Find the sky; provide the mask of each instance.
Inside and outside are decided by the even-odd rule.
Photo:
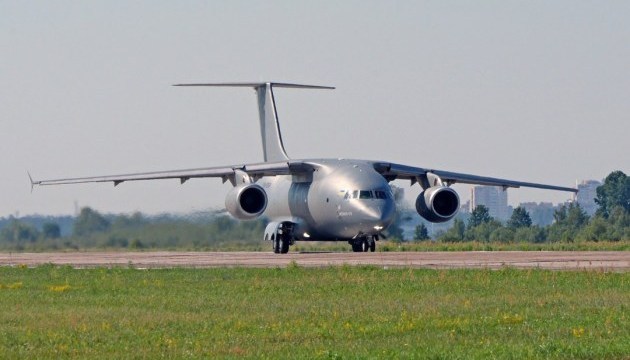
[[[2,0],[0,8],[0,216],[36,214],[73,214],[76,207],[89,206],[103,212],[185,212],[221,208],[230,185],[215,179],[194,179],[181,186],[177,180],[124,183],[115,188],[109,183],[36,188],[31,192],[27,171],[36,179],[101,175],[225,165],[263,161],[254,90],[241,88],[178,88],[169,85],[187,82],[236,82],[273,81],[336,86],[336,90],[276,89],[275,96],[286,150],[292,158],[336,157],[382,160],[423,167],[572,187],[578,179],[601,179],[614,170],[630,171],[630,1],[314,1],[27,1]],[[528,201],[562,202],[571,197],[569,193],[530,189],[509,189],[510,204]],[[397,181],[411,202],[421,188]],[[469,185],[454,185],[464,201],[469,198]]]

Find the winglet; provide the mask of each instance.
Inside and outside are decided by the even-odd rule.
[[[34,188],[34,186],[38,183],[34,181],[33,180],[33,179],[29,171],[27,171],[28,176],[30,181],[31,187],[31,193],[33,192]]]

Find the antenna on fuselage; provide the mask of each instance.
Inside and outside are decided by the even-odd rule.
[[[309,89],[336,89],[333,87],[297,84],[266,82],[260,83],[209,83],[187,84],[177,84],[173,86],[204,86],[227,87],[252,87],[256,90],[259,110],[261,135],[264,159],[265,162],[272,162],[290,160],[284,148],[280,128],[273,92],[273,87]]]

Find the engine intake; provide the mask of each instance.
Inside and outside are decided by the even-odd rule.
[[[456,191],[449,187],[443,186],[434,186],[423,191],[416,200],[416,210],[422,217],[431,222],[438,223],[445,222],[451,219],[457,214],[459,207],[459,197]]]
[[[256,184],[248,184],[235,187],[227,194],[225,201],[225,205],[228,212],[237,219],[244,220],[254,219],[259,216],[265,211],[267,204],[267,197],[266,193],[262,187]]]

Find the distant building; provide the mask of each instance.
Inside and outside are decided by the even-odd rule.
[[[538,203],[534,202],[525,202],[518,205],[523,208],[527,211],[530,216],[533,225],[541,226],[547,226],[553,223],[554,217],[553,217],[556,207],[550,202],[542,202]]]
[[[507,190],[505,190],[501,187],[491,186],[472,186],[471,191],[470,209],[471,213],[478,205],[483,205],[488,208],[490,216],[498,220],[503,221],[508,220],[511,215],[511,210],[507,203]]]
[[[462,204],[460,204],[459,213],[462,214],[469,214],[470,212],[470,200],[469,200]]]
[[[584,180],[577,184],[578,192],[575,196],[575,200],[590,217],[598,210],[598,206],[595,202],[596,194],[596,188],[602,185],[601,181],[593,180]]]

